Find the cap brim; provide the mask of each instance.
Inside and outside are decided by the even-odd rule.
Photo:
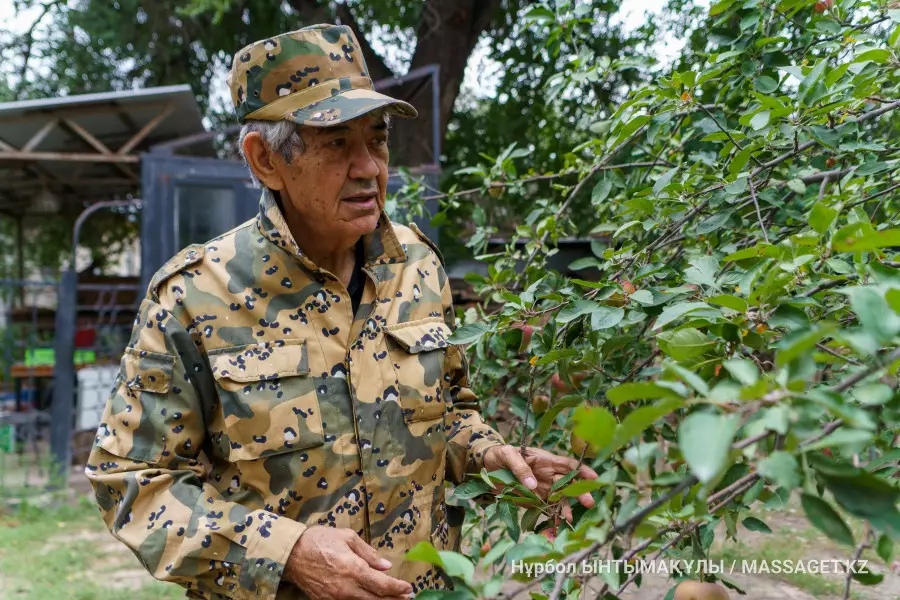
[[[379,108],[387,108],[388,113],[401,118],[414,118],[418,115],[416,109],[408,103],[368,89],[351,89],[339,93],[326,99],[286,114],[285,118],[301,125],[326,127],[352,120]]]

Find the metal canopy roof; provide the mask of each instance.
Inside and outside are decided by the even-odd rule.
[[[146,89],[4,103],[0,103],[0,212],[12,215],[32,214],[41,210],[40,203],[56,203],[62,211],[79,213],[86,204],[136,193],[140,187],[140,154],[156,144],[205,131],[200,111],[190,85],[179,85]]]

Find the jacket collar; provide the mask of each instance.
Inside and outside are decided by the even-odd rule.
[[[256,218],[258,228],[264,237],[296,258],[310,271],[317,273],[322,270],[313,261],[304,254],[294,239],[272,192],[264,188],[259,205],[259,212]],[[363,236],[365,267],[401,263],[407,261],[407,255],[397,237],[390,220],[382,207],[375,231]]]

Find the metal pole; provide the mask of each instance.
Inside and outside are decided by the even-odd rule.
[[[432,74],[432,92],[433,114],[433,164],[440,165],[441,147],[441,130],[440,107],[440,83],[439,79],[440,73],[440,67],[438,63],[431,66]]]
[[[20,282],[24,282],[25,278],[24,273],[24,228],[23,221],[24,217],[21,215],[16,216],[17,250],[17,256],[18,278]],[[19,289],[19,297],[20,307],[25,307],[25,286],[21,285]]]
[[[72,459],[71,438],[74,420],[75,380],[74,348],[75,326],[77,315],[77,294],[78,276],[76,268],[76,257],[81,228],[87,217],[104,208],[117,207],[136,206],[140,204],[140,199],[126,201],[106,201],[95,203],[83,211],[76,220],[73,233],[73,253],[70,267],[64,271],[60,281],[58,293],[58,305],[55,323],[55,345],[54,386],[51,413],[51,452],[54,463],[51,469],[50,488],[64,488],[68,482],[69,467]]]

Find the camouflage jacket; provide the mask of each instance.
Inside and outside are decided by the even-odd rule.
[[[272,197],[264,193],[258,217],[205,244],[188,247],[157,272],[142,303],[86,469],[107,525],[156,578],[184,585],[192,598],[303,598],[298,588],[280,581],[285,560],[306,526],[323,525],[352,529],[394,564],[389,574],[410,581],[416,591],[443,586],[441,575],[425,563],[402,560],[405,552],[423,539],[440,550],[457,548],[463,509],[445,504],[445,480],[459,483],[467,472],[480,470],[485,449],[503,442],[481,419],[477,399],[467,386],[467,366],[462,349],[447,343],[455,324],[449,282],[435,248],[417,229],[392,224],[383,214],[375,231],[364,237],[366,281],[362,301],[354,316],[346,286],[302,255]]]

